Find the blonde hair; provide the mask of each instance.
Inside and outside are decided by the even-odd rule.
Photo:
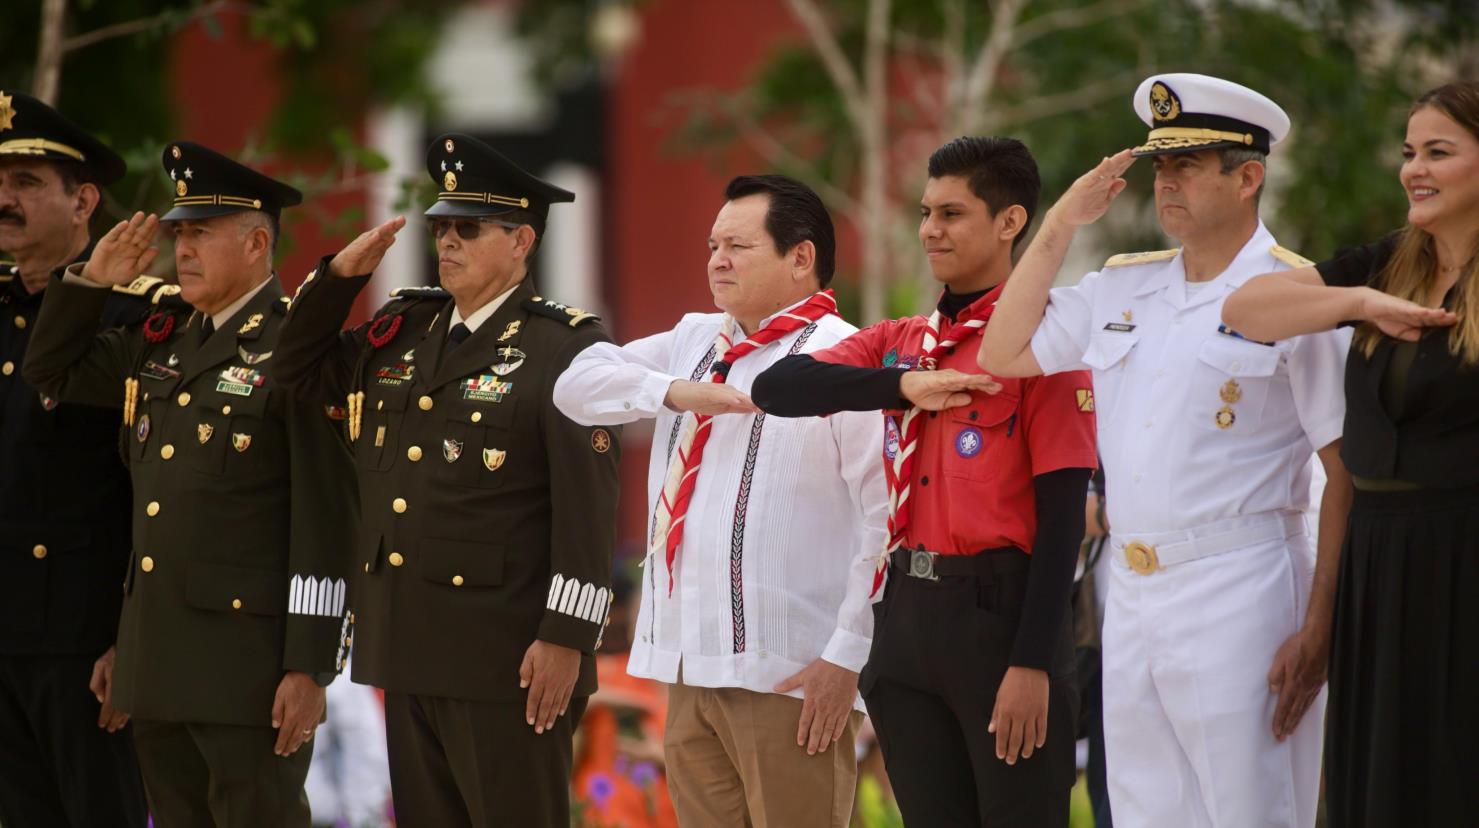
[[[1431,287],[1438,277],[1439,267],[1433,237],[1426,231],[1408,224],[1400,233],[1389,261],[1372,283],[1372,287],[1396,297],[1426,305]],[[1449,349],[1467,368],[1479,363],[1479,287],[1479,256],[1471,254],[1469,260],[1461,265],[1459,275],[1454,285],[1451,309],[1459,319],[1449,333]],[[1408,116],[1424,108],[1430,107],[1447,116],[1479,139],[1479,82],[1461,82],[1441,86],[1418,97]],[[1358,327],[1354,336],[1355,344],[1369,359],[1384,336],[1374,324],[1367,322]]]

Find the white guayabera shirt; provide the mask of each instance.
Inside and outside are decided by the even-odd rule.
[[[868,657],[873,623],[869,596],[876,559],[884,540],[887,508],[881,456],[883,419],[875,412],[842,412],[827,418],[788,419],[758,415],[715,416],[674,563],[672,592],[662,550],[648,557],[642,577],[640,613],[628,669],[632,675],[677,683],[707,687],[734,687],[765,693],[819,657],[858,672]],[[688,314],[674,329],[621,346],[601,342],[580,353],[554,386],[555,403],[568,417],[584,425],[612,425],[656,417],[648,480],[648,530],[681,426],[680,414],[662,405],[673,380],[707,381],[713,360],[712,347],[724,318],[723,314]],[[734,362],[726,383],[747,395],[756,376],[787,355],[825,349],[855,332],[856,327],[830,315]]]

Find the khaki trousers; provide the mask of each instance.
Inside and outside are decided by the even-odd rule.
[[[795,742],[803,701],[788,696],[731,688],[703,688],[679,684],[669,686],[669,702],[664,743],[668,786],[679,822],[686,828],[729,828],[734,825],[759,828],[847,828],[856,788],[855,740],[863,715],[852,711],[839,741],[813,756]]]

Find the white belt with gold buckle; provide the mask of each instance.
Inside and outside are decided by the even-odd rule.
[[[1167,567],[1269,541],[1289,538],[1306,531],[1304,516],[1301,512],[1285,511],[1219,521],[1190,529],[1136,536],[1127,541],[1114,543],[1115,552],[1130,569],[1140,575],[1149,575]]]

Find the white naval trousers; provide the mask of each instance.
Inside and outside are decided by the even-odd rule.
[[[1315,822],[1326,696],[1323,690],[1293,733],[1281,744],[1271,734],[1276,697],[1268,688],[1267,674],[1278,647],[1302,625],[1313,577],[1314,557],[1308,534],[1299,534],[1169,566],[1146,576],[1134,573],[1120,555],[1114,559],[1103,633],[1103,710],[1109,795],[1115,824],[1129,828],[1310,828]],[[1121,550],[1133,535],[1116,535],[1110,552]]]

